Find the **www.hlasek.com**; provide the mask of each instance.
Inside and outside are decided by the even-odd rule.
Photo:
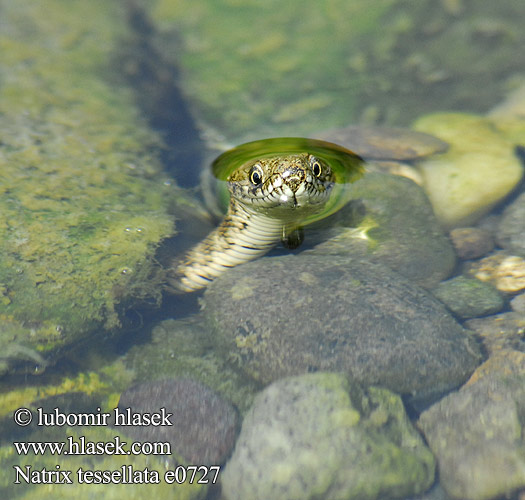
[[[75,470],[64,470],[58,464],[53,468],[35,468],[31,465],[14,465],[15,484],[73,484],[75,480],[80,484],[158,484],[163,480],[168,484],[196,483],[201,484],[216,483],[221,466],[190,465],[177,467],[160,472],[151,468],[136,469],[131,465],[123,465],[113,470],[88,469],[81,467]],[[171,446],[169,442],[133,442],[129,444],[118,436],[108,441],[89,441],[82,435],[76,439],[69,435],[65,441],[57,442],[27,441],[12,442],[18,456],[50,454],[58,456],[83,455],[171,455]],[[98,408],[94,413],[62,413],[58,407],[51,412],[44,412],[42,408],[36,408],[37,425],[45,427],[54,426],[60,427],[91,426],[108,426],[110,421],[114,427],[139,426],[172,426],[171,418],[172,414],[167,412],[165,408],[160,408],[158,412],[146,413],[133,412],[129,409],[123,410],[116,407],[111,413],[103,412]],[[25,408],[20,408],[14,412],[13,419],[18,426],[28,426],[33,420],[35,412]]]

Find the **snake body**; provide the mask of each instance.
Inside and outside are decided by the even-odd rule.
[[[251,154],[222,155],[215,164],[215,172],[219,178],[225,178],[230,197],[228,211],[221,224],[182,258],[174,262],[168,272],[169,284],[173,291],[190,292],[203,288],[227,269],[254,259],[266,253],[280,241],[289,241],[289,246],[294,246],[297,230],[302,226],[325,217],[343,205],[340,193],[333,199],[335,191],[350,179],[355,180],[361,173],[361,162],[359,157],[341,147],[320,141],[293,138],[280,140],[295,146],[285,148],[282,154],[270,153],[264,147],[259,157],[253,145],[262,143],[266,146],[275,146],[278,139],[270,139],[241,146],[234,152],[249,150]],[[330,156],[323,158],[317,152],[335,149],[338,159],[352,160],[352,169],[344,175],[336,171],[342,162],[330,161]],[[304,140],[311,148],[303,148]],[[228,163],[227,169],[223,168],[223,163]]]

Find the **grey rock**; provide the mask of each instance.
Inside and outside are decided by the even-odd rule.
[[[514,254],[525,257],[525,192],[519,196],[505,209],[499,228],[497,235],[497,240],[500,246]]]
[[[180,458],[188,463],[218,465],[229,455],[233,447],[238,430],[238,421],[237,412],[229,403],[203,384],[189,379],[166,379],[142,384],[127,389],[121,396],[118,407],[122,414],[129,407],[133,413],[157,413],[162,408],[173,415],[168,419],[172,425],[153,426],[155,425],[116,427],[123,432],[138,441],[157,442],[170,442],[174,459]]]
[[[372,260],[386,265],[414,282],[430,289],[449,276],[455,265],[455,252],[450,242],[438,224],[429,201],[421,187],[410,180],[399,176],[376,173],[367,173],[364,177],[351,186],[352,198],[361,202],[363,211],[356,227],[341,229],[333,237],[317,245],[311,252],[324,255],[367,256]],[[355,223],[355,203],[351,203],[334,217],[342,224]]]
[[[436,297],[447,306],[447,308],[461,319],[467,319],[489,315],[501,311],[504,305],[504,301],[497,289],[488,283],[476,279],[468,278],[463,276],[459,276],[441,283],[438,286],[433,292]]]
[[[522,373],[505,377],[500,375],[488,376],[446,397],[423,413],[418,423],[438,460],[441,484],[450,496],[463,499],[478,500],[506,497],[516,490],[525,487],[525,441],[523,437],[522,429],[525,424],[525,375],[522,367]]]
[[[523,334],[525,330],[525,315],[511,311],[482,318],[476,318],[465,321],[465,327],[475,332],[482,343],[484,349],[488,354],[503,350],[513,350],[525,352],[525,340]]]
[[[379,384],[398,392],[423,397],[453,388],[466,379],[479,362],[479,352],[476,344],[438,301],[428,293],[387,268],[364,259],[301,254],[261,259],[230,270],[210,285],[204,294],[203,312],[215,334],[219,349],[223,349],[246,372],[265,384],[286,376],[324,370],[345,372],[366,385]]]
[[[444,152],[448,149],[448,144],[434,136],[424,133],[408,129],[379,126],[350,125],[345,127],[326,131],[317,135],[319,138],[339,144],[368,160],[372,159],[381,160],[411,160]]]
[[[491,237],[494,241],[501,219],[501,214],[497,214],[491,212],[483,217],[476,225],[476,227],[482,230],[487,232]]]
[[[439,483],[436,483],[431,489],[424,493],[413,497],[410,497],[406,500],[453,500],[445,491]]]
[[[525,293],[516,296],[510,301],[510,305],[513,311],[517,313],[519,313],[525,315]]]
[[[281,380],[268,387],[258,395],[253,406],[246,416],[233,454],[221,476],[224,496],[227,500],[308,499],[357,499],[361,500],[402,496],[423,492],[432,484],[434,473],[434,459],[407,418],[400,397],[385,389],[373,388],[364,391],[340,374],[328,373],[316,373]]]

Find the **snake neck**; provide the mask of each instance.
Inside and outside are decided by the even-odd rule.
[[[254,259],[266,253],[281,240],[286,225],[282,220],[270,217],[256,211],[247,206],[232,199],[230,203],[229,211],[220,225],[201,242],[194,247],[179,261],[175,261],[168,273],[169,284],[175,291],[184,292],[191,292],[205,287],[214,279],[230,268]]]

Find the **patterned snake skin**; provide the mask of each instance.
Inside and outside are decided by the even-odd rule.
[[[324,160],[307,153],[302,153],[269,157],[251,161],[237,168],[226,180],[230,194],[229,210],[222,223],[201,242],[194,247],[181,259],[174,262],[168,272],[169,284],[174,292],[191,292],[205,287],[215,278],[230,268],[258,257],[266,253],[280,241],[285,239],[300,227],[305,218],[322,211],[330,195],[335,179],[331,168]]]

